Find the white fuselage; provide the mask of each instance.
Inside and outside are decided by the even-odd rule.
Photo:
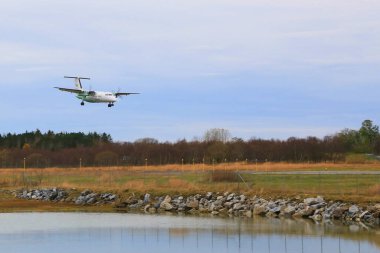
[[[84,101],[92,103],[113,103],[118,101],[117,97],[112,93],[111,92],[95,91],[83,91],[83,93],[78,94],[76,97],[81,100]]]

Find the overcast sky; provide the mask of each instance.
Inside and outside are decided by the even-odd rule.
[[[153,137],[162,141],[202,136],[207,129],[216,127],[229,129],[233,135],[247,139],[253,137],[286,139],[291,136],[322,136],[334,133],[344,128],[359,128],[362,120],[371,119],[379,125],[380,63],[380,1],[376,0],[191,0],[106,0],[102,1],[86,0],[13,0],[2,1],[0,11],[0,72],[1,76],[0,133],[31,131],[35,129],[61,131],[108,132],[118,141],[131,141],[143,137]],[[74,87],[71,80],[63,79],[63,75],[79,75],[92,78],[83,82],[85,88],[114,91],[141,92],[141,95],[128,96],[111,108],[104,104],[86,104],[83,108],[73,95],[55,90],[53,86]]]

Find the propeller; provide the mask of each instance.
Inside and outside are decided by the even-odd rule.
[[[121,89],[119,86],[117,92],[113,92],[114,95],[116,96],[117,93],[120,93]],[[117,98],[123,99],[122,96],[117,96]]]
[[[91,95],[95,95],[96,93],[96,92],[92,90],[92,86],[90,84],[88,94]]]

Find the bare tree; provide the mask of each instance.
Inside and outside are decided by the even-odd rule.
[[[221,128],[214,128],[206,131],[204,135],[204,141],[208,142],[212,142],[216,141],[217,142],[221,142],[225,143],[229,141],[231,137],[229,130]]]

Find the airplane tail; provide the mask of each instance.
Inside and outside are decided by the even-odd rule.
[[[82,77],[78,77],[64,76],[64,78],[71,78],[76,80],[74,80],[75,84],[75,85],[78,89],[83,90],[82,84],[81,83],[81,79],[90,80],[90,78]]]

